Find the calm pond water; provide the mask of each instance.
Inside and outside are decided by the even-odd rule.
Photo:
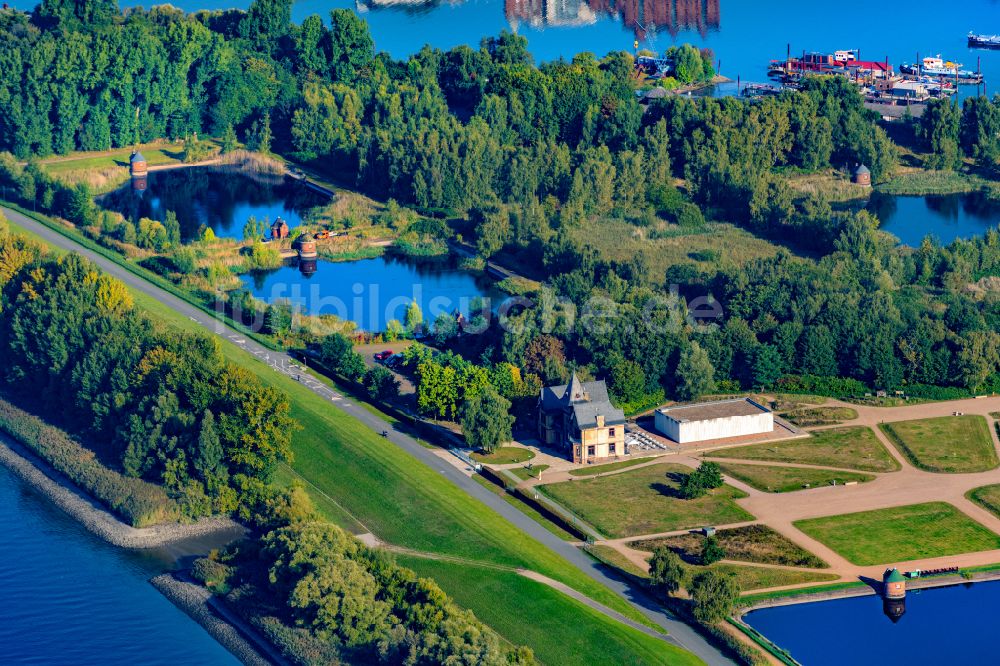
[[[211,664],[238,664],[237,660],[148,583],[149,578],[167,569],[172,558],[164,554],[139,554],[118,549],[101,542],[10,474],[6,468],[0,467],[0,658],[0,664],[73,664],[77,666]]]
[[[150,172],[145,191],[136,191],[131,182],[100,199],[101,206],[120,212],[133,221],[144,217],[163,221],[168,210],[176,212],[184,240],[196,238],[201,225],[210,226],[218,237],[243,239],[243,225],[251,216],[272,222],[278,217],[284,218],[292,228],[298,225],[305,211],[330,199],[306,187],[301,183],[290,178],[267,176],[252,176],[227,170],[197,167]]]
[[[919,591],[909,591],[905,601],[905,613],[895,622],[884,614],[883,601],[877,595],[763,609],[746,614],[744,620],[788,652],[804,666],[885,666],[897,664],[926,665],[967,664],[996,664],[1000,659],[992,637],[996,629],[996,609],[1000,601],[1000,583],[980,583]]]
[[[958,238],[966,239],[981,235],[988,229],[1000,226],[1000,202],[991,202],[981,193],[922,196],[894,196],[874,192],[867,207],[883,222],[880,228],[898,237],[903,244],[918,247],[926,235],[932,235],[945,245]]]
[[[362,330],[381,331],[390,319],[404,320],[406,307],[412,302],[418,303],[428,324],[440,313],[458,310],[468,316],[477,297],[487,297],[491,306],[495,306],[503,296],[492,287],[490,281],[458,268],[453,259],[413,260],[387,255],[375,258],[346,262],[319,261],[290,264],[276,270],[256,272],[241,276],[245,286],[255,297],[270,303],[281,300],[288,300],[309,315],[329,314],[352,321]]]
[[[858,5],[803,2],[799,0],[773,0],[765,3],[736,0],[566,0],[557,2],[518,0],[401,0],[298,0],[293,6],[293,17],[297,22],[314,13],[326,17],[333,8],[354,8],[368,21],[377,48],[402,59],[428,44],[445,50],[460,44],[478,45],[481,38],[508,29],[526,36],[536,60],[547,61],[589,50],[601,56],[612,50],[631,50],[636,39],[641,47],[661,52],[673,44],[688,42],[712,49],[721,61],[721,73],[733,79],[765,81],[768,60],[784,58],[789,42],[793,53],[859,48],[863,59],[881,60],[888,57],[893,65],[913,61],[918,53],[960,60],[968,69],[975,69],[979,56],[990,91],[1000,87],[1000,51],[968,50],[966,36],[969,31],[992,33],[1000,31],[1000,4],[995,0],[966,0],[952,7],[935,0],[914,0],[904,3],[877,2]],[[250,0],[173,0],[172,4],[187,11],[249,6]],[[30,9],[37,0],[13,0],[16,7]],[[122,6],[151,5],[149,1],[123,0]],[[965,94],[975,91],[975,86],[962,86]]]

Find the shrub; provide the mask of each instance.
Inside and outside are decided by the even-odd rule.
[[[720,467],[715,463],[709,462],[703,462],[696,470],[685,477],[680,486],[680,494],[686,499],[693,499],[704,496],[709,490],[721,487],[723,483]]]
[[[692,610],[695,618],[704,623],[712,623],[720,621],[731,613],[740,594],[739,583],[731,576],[712,570],[708,570],[694,578],[690,590],[692,601]]]
[[[106,467],[96,460],[95,454],[72,439],[65,432],[45,423],[33,415],[0,398],[0,428],[38,455],[134,527],[140,527],[166,521],[177,516],[177,508],[162,488],[140,479],[128,477]]]
[[[368,369],[365,373],[363,379],[364,386],[369,396],[375,400],[389,401],[398,397],[400,384],[393,373],[382,365],[377,365]]]
[[[194,561],[191,570],[192,577],[201,582],[207,587],[216,592],[224,594],[229,591],[229,578],[233,572],[232,568],[213,559],[207,558],[199,558]]]
[[[702,550],[700,557],[702,565],[708,566],[723,559],[726,555],[725,551],[714,536],[708,536],[704,541]]]

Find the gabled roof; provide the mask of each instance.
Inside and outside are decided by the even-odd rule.
[[[866,174],[870,174],[870,170],[863,164],[860,164],[855,170],[854,174],[861,175]]]
[[[133,163],[140,162],[146,162],[145,157],[138,151],[134,151],[130,157],[130,163],[135,164]]]
[[[597,427],[597,416],[603,416],[605,425],[625,424],[625,416],[623,411],[613,406],[609,401],[598,403],[591,402],[574,404],[572,408],[577,427],[584,428],[588,428]]]
[[[574,372],[569,383],[570,384],[547,387],[541,389],[541,398],[543,409],[550,410],[565,408],[576,402],[608,402],[608,394],[606,385],[604,381],[581,382]]]
[[[288,226],[286,222],[283,218],[279,217],[274,220],[271,226],[272,228],[279,227],[287,227]]]
[[[623,411],[615,407],[610,402],[605,381],[581,382],[574,372],[568,384],[542,388],[540,396],[542,411],[554,411],[571,410],[578,426],[582,428],[597,427],[597,416],[603,416],[606,424],[610,425],[625,423],[625,417]]]

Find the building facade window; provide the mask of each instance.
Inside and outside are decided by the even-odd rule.
[[[588,457],[591,457],[595,455],[595,446],[591,445],[587,447],[587,453]]]
[[[615,437],[615,428],[611,427],[608,432],[610,437]]]
[[[616,447],[615,443],[611,443],[609,446],[609,455],[614,455],[616,452]]]

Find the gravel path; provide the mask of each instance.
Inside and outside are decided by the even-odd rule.
[[[178,541],[219,532],[231,532],[234,539],[242,535],[244,528],[228,518],[220,517],[205,519],[189,524],[172,523],[142,528],[135,528],[126,524],[94,501],[38,457],[31,453],[0,432],[0,462],[21,479],[100,538],[118,547],[136,549],[156,548]]]

